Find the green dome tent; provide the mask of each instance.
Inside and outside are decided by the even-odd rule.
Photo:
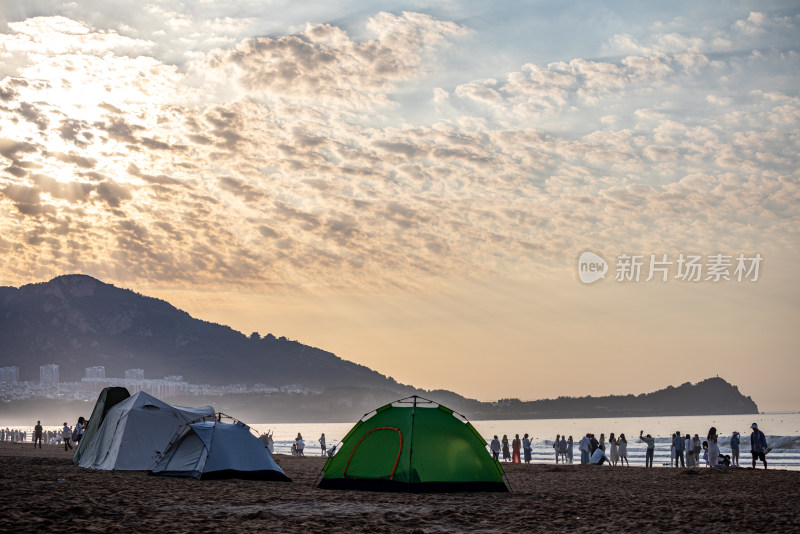
[[[499,463],[493,460],[486,448],[486,442],[466,419],[452,410],[432,401],[416,396],[412,396],[381,407],[365,415],[342,440],[336,453],[328,459],[324,467],[320,488],[420,492],[443,491],[509,491],[503,480],[504,473]]]

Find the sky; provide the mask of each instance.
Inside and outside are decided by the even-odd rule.
[[[211,2],[0,0],[0,257],[0,285],[18,286],[76,272],[169,301],[197,318],[225,324],[245,333],[274,334],[324,349],[419,388],[451,390],[481,400],[640,393],[721,375],[766,410],[800,410],[800,282],[800,7],[794,2],[447,1]]]

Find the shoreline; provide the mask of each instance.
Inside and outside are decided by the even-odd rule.
[[[274,458],[294,482],[269,482],[238,480],[201,481],[182,478],[156,477],[137,471],[97,471],[79,468],[71,464],[71,455],[57,446],[34,447],[30,444],[0,443],[0,482],[4,496],[0,531],[45,530],[49,532],[192,532],[213,530],[225,532],[255,531],[348,533],[367,531],[394,532],[508,532],[516,530],[589,532],[643,530],[650,532],[755,532],[800,530],[800,472],[787,470],[717,469],[656,469],[544,464],[502,464],[512,493],[441,493],[419,494],[324,490],[313,485],[325,461],[320,457],[300,457],[278,454]]]

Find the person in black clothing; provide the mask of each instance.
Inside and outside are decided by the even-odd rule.
[[[598,448],[599,444],[598,440],[595,438],[594,434],[590,434],[590,458]]]
[[[43,429],[40,421],[38,421],[34,428],[34,440],[33,444],[35,449],[37,442],[38,442],[40,450],[42,448],[43,434]]]

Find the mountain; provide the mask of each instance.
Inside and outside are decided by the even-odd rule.
[[[525,419],[548,418],[570,418],[649,416],[710,415],[754,414],[758,413],[758,405],[748,396],[744,396],[737,387],[718,377],[712,377],[694,384],[687,382],[677,387],[670,386],[650,393],[606,396],[600,397],[563,397],[530,401],[521,401],[517,399],[504,399],[494,403],[489,407],[484,406],[474,411],[477,416],[484,419],[503,419],[509,414]]]
[[[334,354],[281,337],[253,335],[249,337],[229,327],[196,319],[166,302],[107,284],[86,275],[63,275],[44,283],[29,284],[18,288],[0,286],[0,366],[19,366],[19,380],[38,381],[40,364],[59,364],[60,381],[76,381],[83,377],[86,367],[103,365],[108,377],[122,377],[126,369],[143,368],[147,379],[181,374],[187,382],[220,385],[237,383],[279,385],[296,384],[315,389],[355,385],[404,392],[408,388],[369,368],[340,358]]]
[[[37,382],[40,364],[58,363],[62,382],[82,379],[86,367],[104,365],[108,377],[122,377],[126,369],[143,368],[147,379],[181,374],[187,382],[198,384],[264,384],[276,386],[294,384],[320,393],[255,393],[209,397],[183,397],[185,405],[213,404],[218,410],[254,421],[349,421],[380,405],[415,393],[442,403],[472,419],[515,419],[734,414],[759,413],[756,403],[722,378],[717,377],[643,394],[596,397],[566,397],[528,401],[507,399],[484,403],[449,391],[423,391],[399,383],[362,365],[347,361],[329,352],[280,337],[242,334],[226,326],[199,320],[163,301],[110,285],[84,275],[64,275],[47,282],[15,287],[0,287],[0,366],[19,366],[19,380]],[[28,402],[18,399],[4,405],[4,410],[24,410]]]
[[[670,386],[654,392],[637,395],[566,397],[528,401],[505,399],[494,402],[484,402],[464,397],[449,391],[415,391],[419,395],[441,403],[473,420],[542,419],[561,419],[615,417],[756,414],[759,408],[752,399],[741,394],[737,387],[717,376],[692,384],[688,382],[677,387]],[[396,400],[398,393],[374,388],[347,387],[343,388],[330,388],[320,394],[257,394],[227,395],[221,398],[205,397],[202,402],[188,397],[181,399],[182,403],[211,404],[219,411],[234,414],[247,420],[277,422],[318,422],[354,420],[377,407]]]

